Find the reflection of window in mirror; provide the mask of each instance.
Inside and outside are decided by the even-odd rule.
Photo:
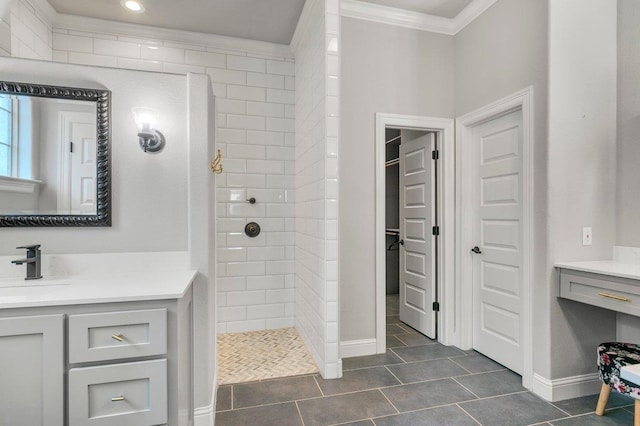
[[[16,127],[13,122],[13,111],[12,100],[9,95],[0,95],[0,175],[5,176],[14,176],[14,172],[16,168],[15,160],[18,158],[15,154],[16,149],[12,142],[14,138],[12,137]]]
[[[30,99],[13,95],[0,95],[0,176],[28,179],[34,179],[32,139],[33,135],[31,124],[33,112]]]

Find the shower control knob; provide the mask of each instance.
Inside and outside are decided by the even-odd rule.
[[[245,227],[245,234],[249,237],[253,238],[258,236],[259,235],[261,230],[259,225],[255,222],[249,222]]]

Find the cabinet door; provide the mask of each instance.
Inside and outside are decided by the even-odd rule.
[[[5,318],[0,318],[0,425],[25,426],[63,426],[64,395],[63,332],[63,315],[46,315]]]

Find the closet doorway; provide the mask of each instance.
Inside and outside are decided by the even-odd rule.
[[[453,229],[451,218],[446,216],[444,211],[453,213],[452,196],[452,186],[445,181],[448,170],[453,184],[453,167],[447,170],[445,154],[451,155],[450,161],[453,165],[452,146],[453,120],[422,118],[383,114],[376,114],[376,123],[376,326],[376,353],[386,352],[387,307],[390,315],[398,311],[400,321],[431,339],[439,339],[444,327],[440,302],[448,295],[442,284],[445,276],[451,274],[452,265],[445,261],[454,259],[446,255],[445,229]],[[387,306],[387,298],[391,304]]]
[[[431,339],[436,339],[436,329],[438,304],[437,283],[437,242],[438,238],[437,197],[437,166],[438,160],[437,133],[428,131],[387,128],[385,132],[386,169],[385,208],[385,234],[388,238],[386,261],[386,287],[387,299],[396,300],[388,296],[398,294],[398,309],[400,321]]]

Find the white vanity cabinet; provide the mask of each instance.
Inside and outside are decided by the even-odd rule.
[[[23,426],[191,426],[193,422],[193,390],[192,293],[190,286],[179,298],[154,300],[118,302],[0,309],[0,425]]]
[[[64,426],[64,315],[55,314],[53,315],[30,315],[0,318],[0,425],[27,426],[39,425],[48,426]]]

